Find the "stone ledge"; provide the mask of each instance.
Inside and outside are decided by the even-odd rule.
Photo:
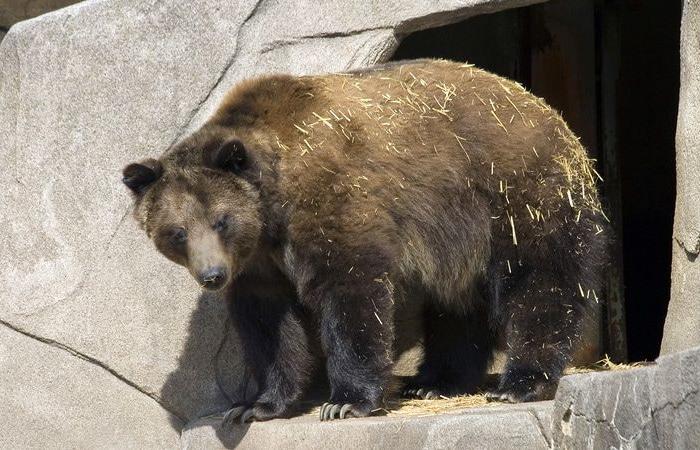
[[[186,426],[182,434],[182,449],[214,449],[227,448],[250,449],[271,448],[302,449],[352,448],[356,449],[405,448],[441,449],[450,448],[544,449],[550,446],[549,426],[553,401],[514,405],[497,405],[474,408],[442,414],[421,416],[393,416],[319,422],[318,417],[310,414],[290,419],[282,419],[243,425],[236,425],[229,429],[221,429],[221,417],[209,417],[194,421]]]
[[[422,416],[394,414],[388,416],[321,423],[315,415],[235,426],[229,429],[221,429],[221,417],[207,417],[190,422],[183,430],[181,444],[183,449],[242,448],[326,449],[329,445],[335,448],[492,448],[496,449],[549,448],[697,448],[700,438],[700,346],[690,350],[658,358],[655,363],[631,369],[570,375],[562,379],[554,401],[513,405],[497,404]]]

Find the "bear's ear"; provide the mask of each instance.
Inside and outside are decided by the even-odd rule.
[[[123,169],[123,176],[122,180],[124,184],[136,194],[140,194],[144,192],[147,187],[154,182],[159,179],[163,172],[162,164],[157,160],[149,158],[140,162],[130,164]]]
[[[210,167],[231,172],[238,174],[244,171],[248,166],[249,160],[247,151],[241,141],[233,139],[225,142],[209,153],[207,163]]]

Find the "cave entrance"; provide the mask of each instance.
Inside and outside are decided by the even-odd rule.
[[[464,61],[518,81],[558,110],[597,161],[598,170],[606,180],[602,187],[605,202],[617,236],[613,251],[615,263],[609,273],[607,303],[600,308],[599,335],[596,352],[600,355],[606,353],[616,360],[652,360],[658,356],[670,291],[672,229],[675,197],[675,131],[678,103],[681,2],[647,2],[639,0],[555,0],[547,3],[474,17],[459,23],[417,32],[404,37],[391,59],[440,58]]]

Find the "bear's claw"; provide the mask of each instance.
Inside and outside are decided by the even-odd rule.
[[[222,426],[228,426],[233,424],[233,422],[240,416],[241,418],[244,414],[253,409],[243,405],[238,405],[240,406],[235,406],[228,410],[225,414],[222,420]]]
[[[357,408],[355,404],[347,403],[343,404],[325,403],[320,407],[319,418],[322,421],[328,421],[336,419],[343,419],[351,417],[363,417],[369,415],[361,409]]]
[[[414,398],[427,400],[434,399],[444,398],[445,396],[442,391],[438,389],[422,388],[416,389],[404,389],[402,392],[402,397],[407,398],[416,399]]]
[[[519,393],[511,391],[499,390],[489,391],[485,393],[486,401],[493,402],[518,403],[531,401],[536,400],[534,393]]]
[[[222,420],[222,426],[231,426],[238,419],[238,423],[242,424],[253,421],[263,421],[272,419],[278,417],[284,412],[284,408],[279,408],[267,403],[257,403],[243,405],[238,405],[233,407],[227,411]]]
[[[241,414],[240,421],[241,424],[245,423],[255,415],[255,412],[253,408],[248,408]]]
[[[540,382],[530,382],[526,383],[522,382],[517,384],[507,383],[506,386],[500,386],[496,389],[490,390],[485,393],[487,401],[496,401],[512,403],[517,403],[553,399],[557,383],[548,382],[544,383]]]

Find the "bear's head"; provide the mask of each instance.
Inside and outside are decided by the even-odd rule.
[[[202,150],[192,150],[193,154],[199,154],[206,164],[185,164],[176,158],[148,159],[130,164],[123,169],[123,182],[131,191],[135,198],[134,216],[161,253],[174,262],[187,268],[202,287],[212,290],[221,289],[237,276],[257,249],[262,231],[262,220],[260,215],[258,193],[254,186],[241,176],[241,172],[246,170],[249,163],[246,150],[240,140],[229,139]]]

